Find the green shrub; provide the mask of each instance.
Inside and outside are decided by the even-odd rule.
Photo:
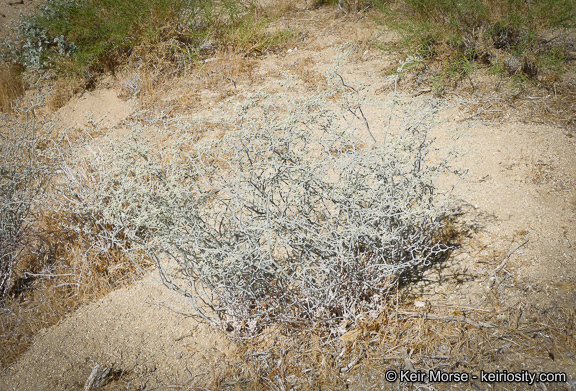
[[[61,72],[90,73],[112,70],[130,55],[137,46],[144,45],[150,50],[161,50],[170,53],[187,53],[193,56],[199,54],[201,45],[207,38],[226,41],[231,31],[250,32],[250,36],[236,38],[232,45],[256,47],[260,49],[272,46],[283,39],[283,34],[268,34],[264,32],[267,19],[263,17],[255,21],[256,8],[250,4],[235,0],[219,2],[196,0],[53,0],[40,5],[36,13],[24,19],[18,30],[18,39],[14,42],[7,42],[6,46],[17,61],[27,66],[56,69]],[[246,24],[251,24],[251,28],[246,28]]]
[[[576,26],[576,0],[552,0],[536,1],[514,0],[472,0],[468,1],[448,0],[375,0],[374,4],[382,11],[382,22],[402,33],[404,44],[421,57],[425,59],[446,59],[447,68],[464,59],[486,63],[498,62],[505,53],[519,58],[523,61],[525,57],[545,55],[551,51],[550,45],[563,46],[552,42],[545,42],[540,35],[552,29],[570,28]],[[549,61],[537,61],[541,66],[548,67]],[[529,77],[538,73],[530,71]]]

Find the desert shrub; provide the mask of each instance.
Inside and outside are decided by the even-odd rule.
[[[57,167],[70,160],[71,146],[68,139],[54,127],[52,122],[41,119],[35,113],[38,103],[29,107],[19,106],[18,113],[0,114],[0,368],[4,368],[18,358],[33,342],[38,331],[53,325],[79,306],[97,298],[140,275],[137,269],[147,265],[133,263],[125,257],[122,250],[105,240],[110,234],[102,234],[101,230],[107,228],[96,225],[91,215],[83,215],[72,208],[76,194],[67,192],[68,187],[62,183],[62,172],[58,172]],[[74,166],[78,180],[90,181],[90,172],[84,172],[82,166]],[[38,93],[35,102],[42,102],[44,97]],[[81,225],[85,230],[74,230]]]
[[[0,300],[11,291],[13,283],[13,275],[14,269],[31,240],[33,240],[31,226],[34,216],[37,211],[36,207],[52,175],[51,165],[43,160],[37,152],[38,139],[35,133],[38,127],[32,112],[23,120],[12,120],[6,115],[0,116]]]
[[[213,324],[241,335],[254,335],[277,321],[298,325],[326,325],[335,331],[340,322],[371,311],[377,312],[382,298],[398,278],[409,268],[435,261],[450,249],[441,236],[443,226],[451,211],[448,201],[435,188],[436,178],[448,169],[443,159],[431,165],[426,156],[431,149],[426,135],[436,108],[433,103],[423,107],[418,118],[410,117],[403,131],[378,142],[372,138],[365,140],[352,121],[343,126],[337,114],[327,109],[329,102],[324,95],[287,102],[286,97],[259,95],[240,107],[234,128],[221,138],[192,143],[185,123],[180,132],[171,131],[172,145],[161,148],[152,140],[150,129],[134,127],[131,138],[121,142],[116,140],[85,163],[94,166],[93,185],[83,186],[75,180],[71,169],[68,182],[78,195],[76,209],[87,215],[100,216],[97,223],[108,228],[112,238],[122,233],[127,253],[153,259],[165,284],[188,299],[193,314]]]

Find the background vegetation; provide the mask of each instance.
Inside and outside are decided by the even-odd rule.
[[[402,34],[402,47],[428,65],[438,64],[440,69],[436,76],[436,83],[463,79],[478,65],[488,67],[492,73],[505,73],[519,80],[538,80],[537,75],[551,73],[557,76],[563,72],[569,51],[574,49],[574,42],[568,38],[568,29],[573,28],[576,22],[576,0],[527,1],[521,0],[477,0],[467,1],[445,0],[438,1],[418,0],[377,1],[370,3],[380,11],[380,22]]]
[[[43,3],[35,14],[25,18],[18,29],[17,40],[6,43],[11,53],[11,59],[28,67],[54,69],[62,75],[84,75],[114,70],[134,54],[139,56],[146,52],[146,60],[165,59],[176,61],[195,61],[202,52],[209,51],[221,46],[246,53],[266,51],[285,40],[290,34],[283,32],[268,34],[264,31],[269,15],[263,15],[255,4],[233,0],[219,2],[191,0],[148,0],[126,1],[102,0],[58,0]]]
[[[265,9],[252,2],[229,0],[219,2],[204,0],[139,0],[132,2],[105,0],[58,0],[43,3],[35,13],[22,20],[15,41],[4,41],[4,58],[22,66],[55,70],[59,76],[82,78],[84,87],[91,87],[101,72],[114,71],[121,64],[138,61],[155,66],[193,64],[219,50],[239,52],[244,55],[261,53],[277,48],[295,38],[296,32],[287,30],[266,30],[269,23],[290,8]],[[515,82],[534,81],[548,86],[557,81],[573,55],[574,45],[567,32],[574,27],[576,18],[576,0],[525,1],[521,0],[479,0],[467,1],[445,0],[380,0],[360,1],[345,0],[336,2],[318,2],[317,5],[330,4],[347,13],[370,11],[377,21],[401,34],[402,41],[393,47],[384,45],[384,49],[391,49],[403,56],[409,55],[416,59],[411,66],[421,73],[429,73],[429,81],[438,91],[448,82],[464,80],[478,66],[486,68],[490,74],[510,75]],[[16,94],[20,87],[12,85],[9,94]],[[7,88],[0,83],[0,93]],[[0,72],[0,81],[7,77]]]

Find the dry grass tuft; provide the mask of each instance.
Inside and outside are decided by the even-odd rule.
[[[310,91],[326,89],[328,88],[328,81],[324,75],[314,69],[314,61],[313,57],[309,56],[291,63],[286,67],[293,72],[301,79],[304,84]]]
[[[239,92],[238,88],[240,83],[252,84],[258,81],[258,76],[256,75],[257,63],[254,59],[233,53],[222,52],[217,55],[222,59],[216,61],[208,62],[200,68],[199,73],[203,88],[218,92],[222,99],[234,95]]]
[[[570,137],[576,136],[576,89],[570,80],[559,80],[555,83],[527,84],[521,84],[509,89],[502,89],[499,85],[499,81],[482,78],[478,79],[472,78],[475,88],[474,92],[460,88],[458,95],[474,95],[477,101],[468,105],[468,114],[465,119],[477,119],[493,121],[500,121],[506,118],[510,118],[529,123],[558,126],[565,130],[566,134]],[[570,71],[576,74],[576,69]]]
[[[448,83],[437,85],[434,80],[434,74],[440,71],[442,64],[426,64],[419,62],[411,66],[407,72],[398,75],[397,89],[409,92],[415,96],[428,92],[448,98],[454,96],[466,99],[462,106],[464,115],[460,122],[477,119],[498,122],[506,119],[532,123],[558,126],[564,129],[569,137],[576,136],[576,85],[574,81],[576,74],[576,67],[572,64],[566,67],[565,73],[560,76],[544,71],[531,81],[518,78],[511,78],[502,74],[486,74],[486,69],[478,69],[454,78]]]
[[[85,89],[86,82],[78,78],[60,78],[56,83],[49,95],[46,98],[46,105],[49,111],[54,112],[67,104],[73,96],[79,93]]]
[[[161,66],[151,63],[141,63],[137,65],[129,65],[117,73],[121,88],[121,98],[126,99],[134,99],[140,109],[155,113],[161,112],[166,115],[186,114],[197,107],[201,99],[201,95],[219,101],[235,95],[241,91],[243,85],[248,85],[258,82],[257,63],[255,59],[241,54],[222,51],[215,51],[206,62],[202,61],[197,63],[192,62],[178,66],[173,63],[167,62]]]
[[[18,71],[15,66],[8,64],[0,63],[0,112],[7,112],[11,110],[13,102],[18,98],[24,94],[24,84],[19,72]]]

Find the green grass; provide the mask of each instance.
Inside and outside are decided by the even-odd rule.
[[[260,53],[270,49],[273,49],[296,37],[296,32],[292,30],[280,30],[275,32],[269,33],[265,31],[270,22],[274,18],[266,16],[258,15],[253,6],[241,18],[237,18],[231,23],[225,24],[214,31],[214,35],[221,44],[242,52],[249,53]]]
[[[491,65],[488,69],[488,74],[493,75],[501,75],[505,73],[506,71],[506,69],[504,65],[500,62],[495,62],[491,64]]]
[[[513,56],[523,59],[532,58],[538,67],[556,72],[561,70],[566,58],[562,56],[562,45],[542,40],[542,35],[553,30],[572,28],[576,26],[576,0],[543,0],[537,1],[511,0],[371,0],[373,5],[380,10],[378,18],[381,22],[399,32],[402,37],[402,46],[425,60],[444,62],[444,75],[458,77],[471,69],[469,64],[480,63],[487,65],[495,72],[498,68],[498,57]]]
[[[462,77],[467,75],[474,69],[474,65],[468,56],[463,56],[460,58],[455,60],[450,63],[446,70],[447,75],[452,78],[457,77]]]
[[[545,51],[539,56],[539,62],[540,66],[560,72],[564,69],[566,62],[566,54],[564,49],[559,47],[549,49]]]
[[[147,48],[162,48],[172,53],[186,53],[192,58],[200,53],[200,45],[206,40],[216,41],[217,46],[248,51],[252,50],[263,51],[289,39],[291,35],[286,32],[271,34],[264,32],[270,19],[259,14],[257,8],[251,4],[237,0],[216,1],[196,0],[55,0],[44,4],[31,16],[26,18],[19,29],[19,40],[7,46],[15,59],[26,66],[55,69],[60,73],[82,74],[112,71],[133,53],[134,49],[143,45]]]

